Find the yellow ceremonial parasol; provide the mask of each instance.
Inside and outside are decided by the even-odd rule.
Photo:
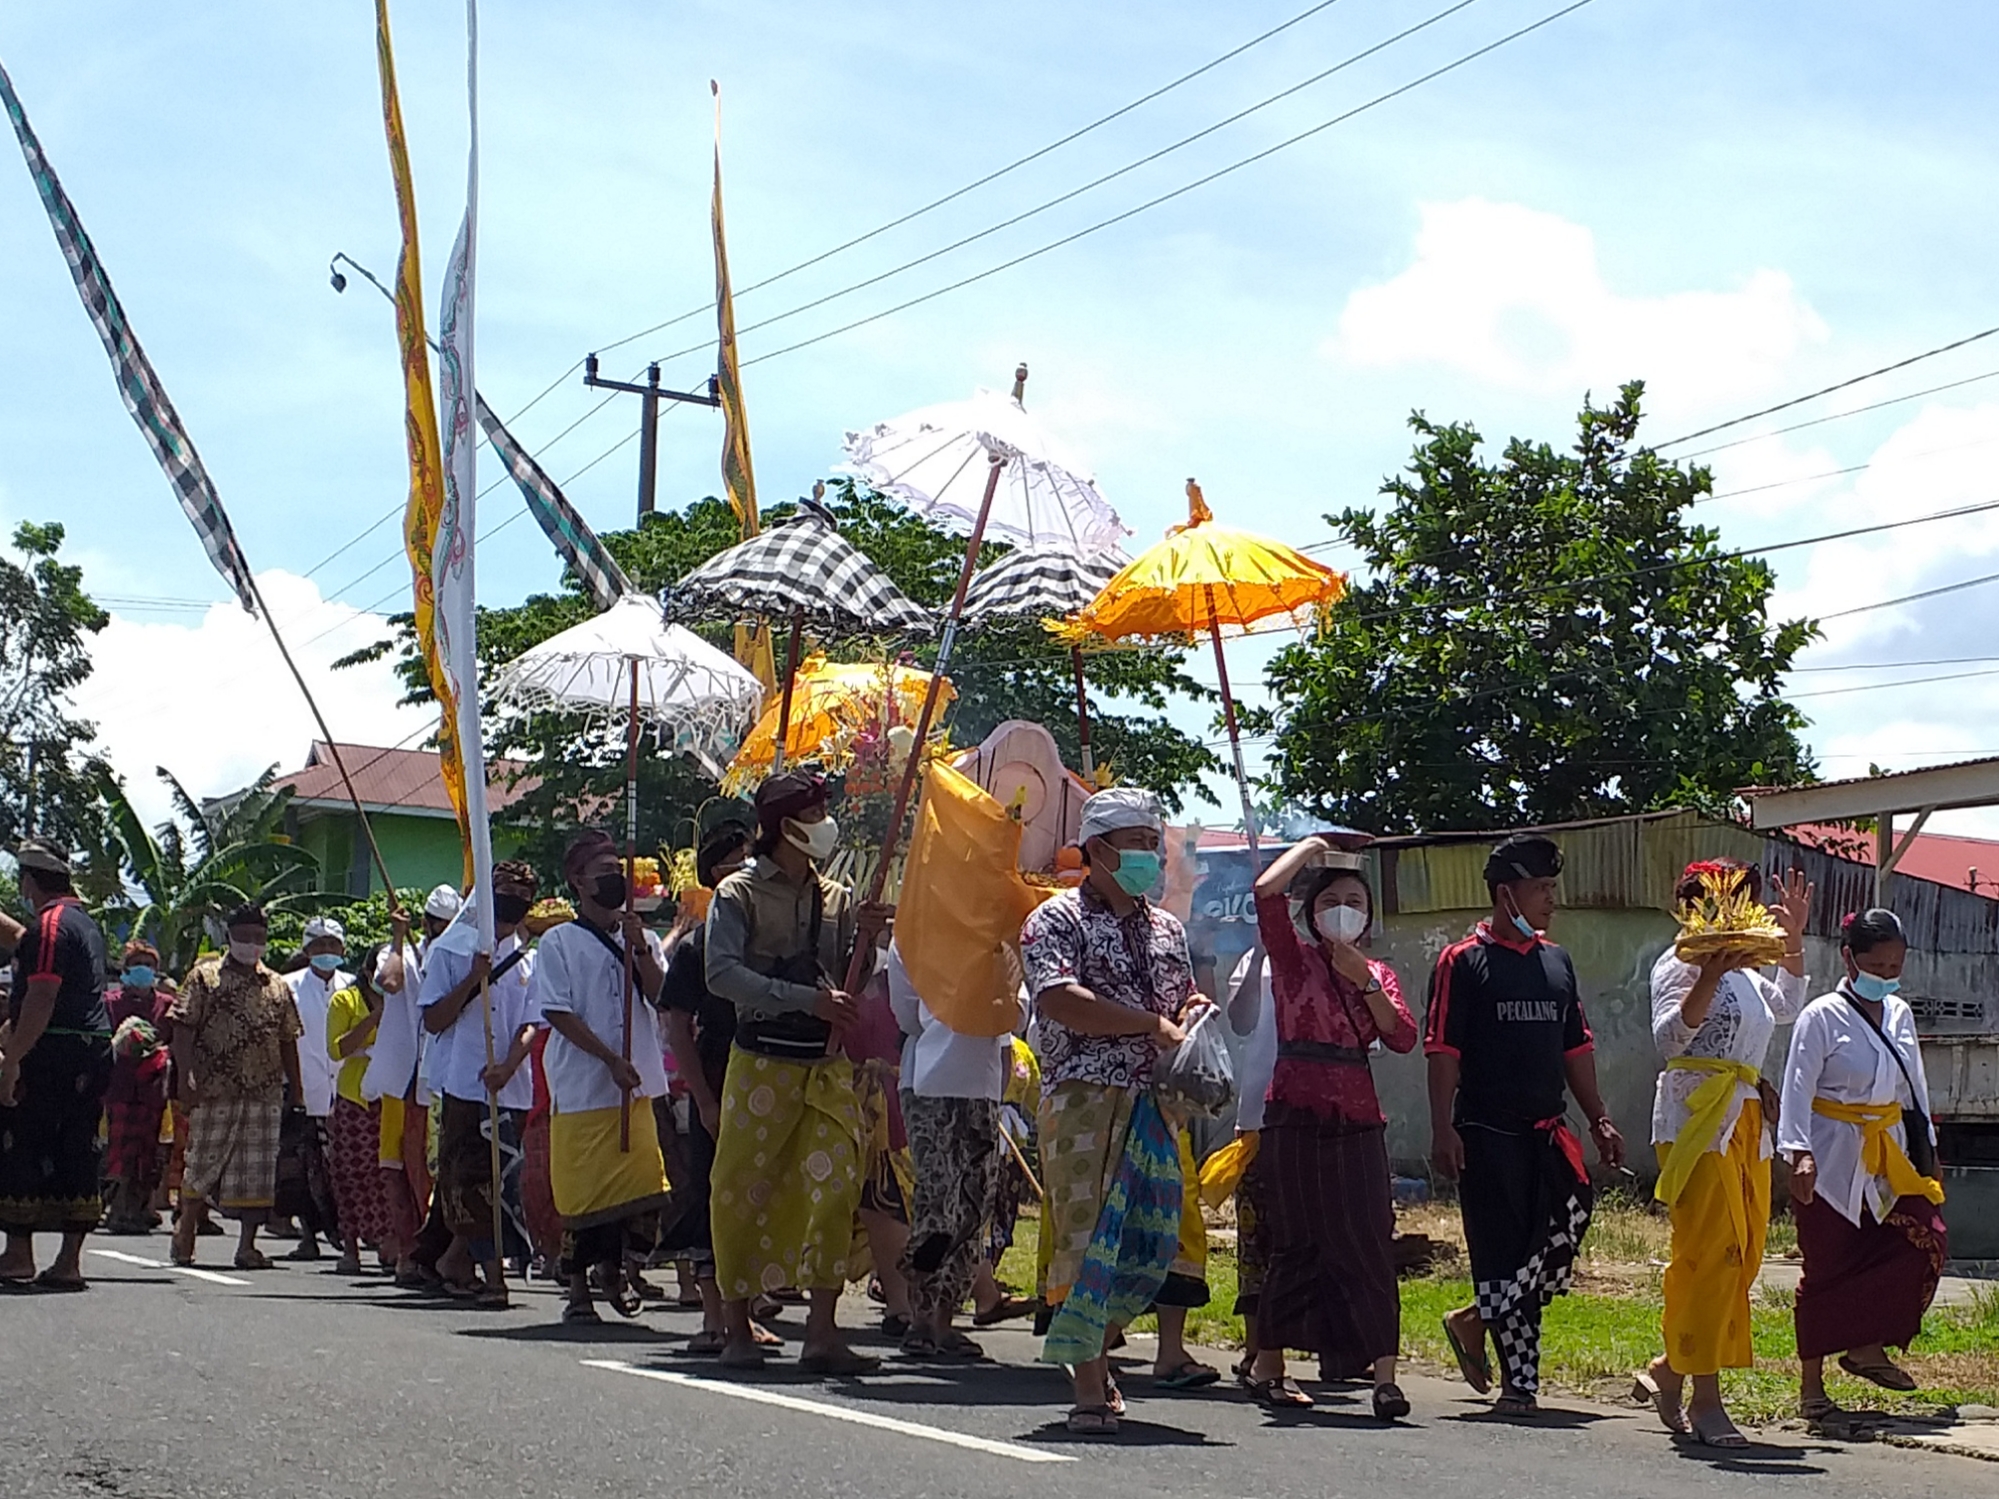
[[[1302,628],[1316,612],[1344,596],[1344,576],[1279,542],[1215,523],[1197,482],[1187,480],[1190,519],[1115,574],[1089,606],[1050,627],[1066,641],[1208,634],[1213,644],[1228,733],[1253,862],[1258,862],[1256,828],[1222,642],[1225,632],[1239,633],[1257,622],[1283,615]]]
[[[795,675],[790,718],[785,734],[785,763],[816,757],[833,770],[842,770],[873,741],[890,739],[898,726],[913,738],[912,724],[922,707],[932,677],[921,669],[884,663],[829,662],[819,653],[801,662]],[[774,704],[755,725],[723,778],[724,791],[739,792],[751,788],[773,771],[780,709]],[[939,685],[940,700],[948,703],[956,694],[947,677]]]

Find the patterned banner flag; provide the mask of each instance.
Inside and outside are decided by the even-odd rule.
[[[739,521],[744,540],[760,533],[760,516],[756,496],[747,419],[742,394],[731,285],[727,259],[723,209],[719,83],[711,79],[715,113],[715,159],[712,209],[719,341],[717,385],[725,427],[721,464],[726,496]],[[736,626],[735,655],[738,661],[755,673],[768,692],[776,690],[776,670],[769,626],[761,622]]]
[[[412,476],[404,526],[405,548],[412,567],[415,631],[431,687],[440,705],[438,736],[442,778],[463,830],[467,821],[466,785],[452,682],[437,648],[433,559],[444,500],[437,406],[432,389],[424,325],[416,209],[397,90],[386,0],[376,0],[378,59],[385,127],[402,234],[394,297],[406,397],[406,439]]]
[[[210,559],[250,614],[258,613],[251,573],[211,479],[130,325],[90,241],[30,125],[4,66],[0,66],[0,95],[85,308],[109,356],[123,401],[172,485]]]
[[[470,886],[480,892],[490,892],[493,861],[487,805],[477,657],[475,563],[478,428],[475,424],[474,347],[478,182],[477,39],[476,0],[467,0],[469,145],[466,209],[444,279],[439,327],[440,424],[442,433],[443,497],[431,555],[436,663],[450,682],[450,695],[442,700],[456,710],[456,740],[462,760],[464,799],[459,809]],[[491,901],[483,898],[473,902],[482,952],[492,952],[496,937]]]
[[[607,609],[634,586],[617,561],[532,456],[528,454],[481,398],[477,407],[478,420],[521,491],[528,508],[568,567],[576,572],[600,610]]]

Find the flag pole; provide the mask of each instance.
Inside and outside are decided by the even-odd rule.
[[[497,1100],[498,1089],[488,1083],[487,1090],[488,1137],[491,1186],[489,1194],[495,1259],[500,1264],[502,1286],[505,1280],[505,1252],[499,1106]],[[485,1046],[486,1067],[490,1071],[496,1063],[490,981],[482,978],[479,989]],[[475,898],[487,898],[485,892],[475,892]]]
[[[639,659],[631,659],[626,768],[626,820],[625,897],[624,908],[627,924],[634,911],[634,891],[636,880],[637,805],[637,755],[639,720]],[[624,944],[621,1057],[630,1062],[635,978],[635,948],[627,934]],[[620,1115],[620,1153],[630,1153],[632,1093],[621,1086]]]
[[[331,756],[352,804],[376,868],[383,880],[391,915],[403,912],[398,892],[356,787],[317,701],[294,660],[254,576],[246,570],[245,578],[256,605],[286,666],[304,698]]]
[[[880,903],[890,871],[952,653],[963,608],[1006,458],[1000,453],[990,453],[988,475],[979,511],[967,543],[964,564],[941,631],[937,658],[933,666],[909,756],[900,781],[878,862],[870,883],[867,900],[872,905]],[[872,955],[857,942],[843,988],[850,993],[857,989]],[[1012,397],[1018,402],[1023,396],[1029,368],[1023,363],[1016,368]]]

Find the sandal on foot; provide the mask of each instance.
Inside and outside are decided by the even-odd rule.
[[[642,1293],[629,1284],[621,1282],[616,1289],[607,1294],[606,1299],[614,1311],[627,1320],[636,1319],[643,1310]]]
[[[768,1366],[767,1355],[759,1348],[754,1348],[747,1353],[731,1352],[726,1343],[718,1359],[718,1367],[732,1372],[751,1373],[764,1371]]]
[[[493,1310],[505,1310],[511,1306],[510,1294],[504,1286],[481,1287],[471,1298],[471,1304],[478,1309]]]
[[[940,1351],[937,1342],[926,1333],[919,1330],[912,1330],[900,1341],[899,1350],[904,1357],[921,1360],[937,1359]]]
[[[88,1283],[82,1276],[58,1277],[53,1270],[45,1270],[34,1277],[32,1284],[36,1289],[47,1292],[74,1293],[88,1290]]]
[[[601,1324],[603,1319],[591,1302],[572,1302],[566,1304],[561,1315],[562,1322],[566,1324]]]
[[[1275,1376],[1265,1379],[1250,1378],[1245,1385],[1251,1395],[1258,1403],[1271,1410],[1293,1409],[1298,1410],[1313,1408],[1315,1402],[1289,1376]]]
[[[1483,1340],[1475,1350],[1466,1346],[1447,1316],[1442,1323],[1445,1336],[1462,1378],[1477,1394],[1487,1394],[1492,1388],[1491,1369],[1485,1355]]]
[[[690,1338],[684,1351],[688,1356],[706,1358],[719,1356],[727,1345],[726,1335],[719,1331],[704,1330]]]
[[[910,1335],[912,1325],[909,1318],[900,1314],[890,1313],[883,1317],[880,1328],[882,1335],[891,1340],[900,1341]]]
[[[1724,1410],[1714,1410],[1701,1413],[1693,1418],[1690,1425],[1691,1433],[1699,1445],[1722,1449],[1741,1449],[1750,1446],[1749,1441],[1734,1425]]]
[[[1190,1357],[1175,1368],[1164,1374],[1155,1373],[1153,1380],[1154,1388],[1178,1392],[1189,1391],[1214,1385],[1222,1379],[1220,1372]]]
[[[1635,1375],[1630,1397],[1633,1403],[1640,1405],[1650,1404],[1655,1410],[1666,1429],[1674,1435],[1689,1435],[1693,1429],[1688,1420],[1679,1397],[1668,1394],[1648,1369]]]
[[[1375,1387],[1372,1396],[1373,1411],[1376,1418],[1383,1421],[1395,1421],[1408,1417],[1411,1407],[1406,1395],[1396,1383],[1388,1382]]]
[[[1127,1413],[1127,1402],[1114,1376],[1107,1371],[1105,1376],[1106,1406],[1114,1416],[1121,1418]]]
[[[1504,1393],[1496,1399],[1491,1409],[1493,1414],[1514,1417],[1539,1415],[1540,1409],[1535,1395],[1520,1393]]]
[[[1033,1315],[1037,1309],[1037,1303],[1033,1300],[1007,1295],[987,1311],[975,1312],[972,1320],[975,1327],[988,1328],[1006,1321]]]
[[[760,1322],[753,1319],[751,1326],[752,1341],[760,1348],[773,1349],[781,1348],[785,1345],[786,1339]]]
[[[862,1354],[850,1349],[839,1349],[832,1352],[804,1355],[799,1360],[799,1370],[806,1375],[820,1377],[854,1377],[877,1372],[881,1366],[881,1359],[872,1355]]]
[[[980,1344],[968,1336],[955,1330],[947,1330],[943,1337],[938,1340],[936,1346],[938,1354],[944,1358],[971,1361],[978,1361],[986,1358],[986,1352]]]
[[[1077,1405],[1070,1410],[1066,1419],[1066,1428],[1071,1435],[1090,1437],[1105,1437],[1118,1435],[1120,1428],[1120,1419],[1116,1412],[1106,1405]]]
[[[1907,1393],[1918,1389],[1918,1383],[1909,1372],[1884,1357],[1879,1362],[1859,1363],[1849,1354],[1842,1354],[1837,1361],[1838,1367],[1851,1376],[1864,1380],[1891,1391]]]
[[[240,1271],[264,1271],[274,1268],[273,1261],[261,1251],[257,1250],[237,1253],[233,1260],[233,1267]]]

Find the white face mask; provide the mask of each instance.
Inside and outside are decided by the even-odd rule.
[[[1356,907],[1340,905],[1322,908],[1315,913],[1315,924],[1320,934],[1327,939],[1348,944],[1357,942],[1366,931],[1369,924],[1367,913]]]
[[[836,847],[839,829],[836,819],[829,815],[815,822],[802,823],[794,819],[785,819],[784,834],[787,840],[804,852],[816,862],[821,862],[830,857]]]
[[[229,956],[241,966],[253,967],[260,961],[266,949],[265,943],[231,940],[228,945]]]

